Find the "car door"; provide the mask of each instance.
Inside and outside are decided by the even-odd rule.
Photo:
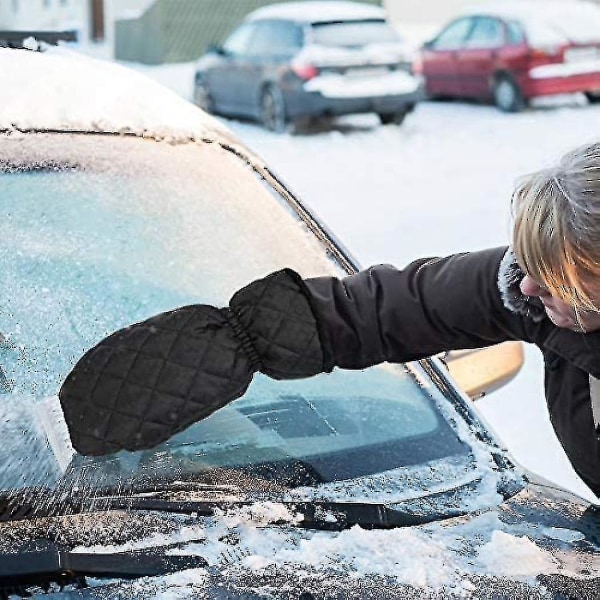
[[[500,51],[506,42],[506,34],[504,24],[498,19],[490,17],[477,17],[463,48],[457,52],[458,67],[462,84],[462,92],[465,96],[483,98],[489,97],[490,91],[490,80],[493,75]]]
[[[425,45],[423,49],[423,73],[425,80],[427,93],[432,96],[439,95],[460,96],[462,92],[462,84],[458,61],[458,53],[463,47],[473,25],[474,18],[465,17],[456,20],[451,23],[433,40]]]
[[[256,116],[260,116],[261,112],[262,95],[265,85],[271,83],[277,85],[281,77],[294,54],[300,49],[302,41],[302,30],[297,24],[284,20],[266,20],[258,23],[250,44],[248,62],[242,75],[241,86],[239,93],[240,101],[243,102],[245,111]]]
[[[240,100],[239,95],[243,75],[247,69],[251,44],[251,40],[256,29],[256,23],[244,23],[239,27],[227,38],[219,52],[220,56],[218,63],[211,68],[209,75],[209,82],[210,90],[215,107],[220,112],[234,114],[243,114],[243,104]]]

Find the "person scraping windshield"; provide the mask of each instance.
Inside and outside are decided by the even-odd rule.
[[[342,279],[326,276],[302,279],[293,269],[283,269],[252,282],[234,295],[226,309],[205,305],[191,305],[158,315],[114,333],[84,355],[62,385],[60,399],[74,448],[82,454],[98,455],[153,447],[243,395],[257,370],[275,379],[305,378],[335,369],[361,369],[384,362],[407,362],[456,348],[477,348],[508,340],[521,340],[538,345],[546,362],[546,395],[554,429],[576,471],[595,493],[600,495],[600,401],[596,396],[600,387],[600,260],[596,242],[600,225],[600,144],[593,144],[571,151],[556,167],[525,177],[514,194],[515,221],[511,246],[441,258],[418,260],[402,270],[379,265]]]

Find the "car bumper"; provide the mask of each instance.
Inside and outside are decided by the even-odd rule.
[[[339,76],[319,76],[305,83],[302,88],[290,93],[286,103],[289,117],[351,114],[372,112],[381,113],[394,113],[412,109],[416,103],[424,98],[424,90],[422,81],[406,73],[398,72],[379,78],[369,80],[351,79]]]
[[[591,91],[600,89],[600,60],[582,63],[569,63],[546,65],[535,67],[529,70],[525,76],[521,86],[523,93],[527,97],[555,94]]]

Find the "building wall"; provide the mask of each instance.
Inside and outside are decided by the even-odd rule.
[[[78,31],[80,42],[88,42],[91,22],[90,0],[0,0],[0,30],[65,30],[74,29]],[[114,24],[116,19],[136,17],[143,13],[155,0],[104,0],[105,29],[105,36],[107,43],[111,45],[114,38]]]
[[[87,31],[87,3],[83,0],[0,0],[0,29],[15,30],[48,30],[75,29],[82,33]]]

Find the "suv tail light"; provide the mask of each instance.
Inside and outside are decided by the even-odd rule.
[[[301,63],[296,63],[291,66],[293,72],[302,80],[307,81],[315,77],[319,74],[319,69],[313,65],[309,64]]]
[[[411,73],[414,75],[423,75],[423,62],[422,58],[419,56],[413,60],[411,69]]]

